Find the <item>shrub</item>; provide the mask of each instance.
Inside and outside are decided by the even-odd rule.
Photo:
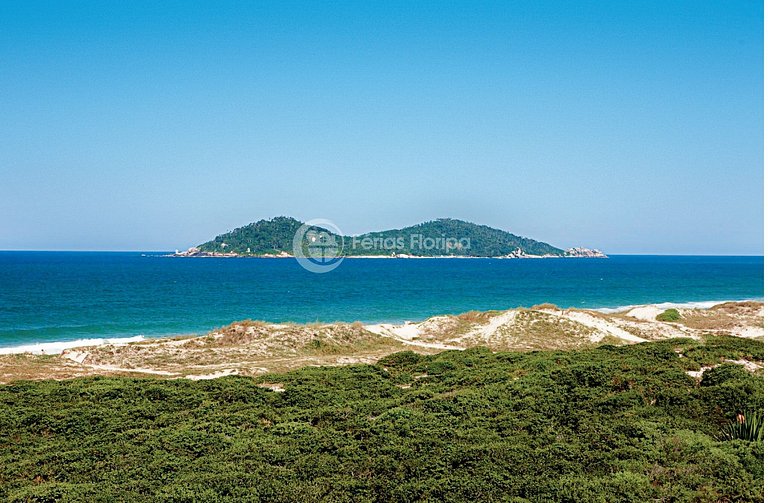
[[[762,501],[762,420],[759,412],[736,415],[740,411],[763,411],[763,378],[728,363],[705,373],[700,386],[684,372],[709,360],[720,362],[736,353],[751,361],[762,361],[762,346],[758,342],[721,337],[701,341],[680,340],[567,352],[495,353],[481,349],[424,356],[405,351],[382,359],[377,365],[314,367],[253,378],[232,376],[208,381],[112,378],[96,378],[18,383],[0,387],[0,501],[560,501],[583,502],[654,501]],[[277,393],[262,388],[265,383],[281,383],[285,392]]]
[[[731,363],[726,363],[707,370],[702,375],[701,387],[720,385],[729,382],[733,382],[742,381],[750,378],[750,374],[746,371],[742,365]]]
[[[679,312],[675,309],[666,309],[664,312],[657,315],[656,320],[664,322],[674,322],[678,321],[682,318]]]

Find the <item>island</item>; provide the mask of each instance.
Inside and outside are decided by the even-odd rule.
[[[325,236],[336,248],[336,253],[340,256],[352,258],[575,258],[608,258],[601,250],[579,247],[561,249],[547,243],[519,236],[507,231],[452,218],[441,218],[404,228],[371,232],[360,235],[343,236],[322,227],[310,226],[308,230]],[[213,239],[183,251],[177,251],[170,256],[177,257],[238,257],[293,258],[294,237],[305,223],[291,217],[280,216],[248,224],[217,236]]]

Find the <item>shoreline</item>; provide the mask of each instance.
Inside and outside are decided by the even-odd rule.
[[[0,355],[16,355],[21,354],[44,355],[56,355],[76,348],[108,346],[124,346],[132,343],[143,342],[166,341],[174,339],[189,339],[203,336],[210,332],[219,329],[214,327],[211,331],[193,331],[181,333],[177,332],[162,334],[107,335],[100,337],[89,338],[79,337],[70,339],[30,342],[9,346],[0,346]],[[663,310],[668,309],[709,309],[719,304],[753,302],[764,303],[764,298],[746,298],[737,300],[730,299],[720,300],[651,303],[622,305],[614,307],[556,307],[562,310],[572,310],[592,312],[608,315],[624,313],[639,309],[650,308]],[[366,326],[407,326],[423,323],[433,318],[444,316],[456,316],[462,313],[436,313],[421,319],[411,320],[401,319],[341,321],[337,320],[333,321],[297,322],[283,320],[279,322],[262,322],[278,326],[289,324],[301,326],[315,324],[347,324],[360,323]],[[536,306],[517,306],[507,308],[507,310],[524,309],[530,309]],[[501,310],[488,309],[483,311],[471,310],[466,312],[478,312],[505,311]],[[233,324],[240,320],[232,320]]]
[[[423,256],[419,255],[399,254],[394,256],[388,255],[343,255],[339,258],[345,259],[493,259],[498,260],[521,259],[607,259],[611,257],[605,254],[592,256],[582,255],[512,255],[490,256],[455,255]],[[173,253],[158,255],[164,258],[214,258],[237,259],[291,259],[296,258],[291,254],[281,255],[275,255],[271,254],[259,255],[249,255],[217,253],[203,252],[205,253],[189,255],[182,253]]]

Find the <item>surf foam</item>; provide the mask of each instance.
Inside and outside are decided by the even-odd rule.
[[[67,341],[58,341],[37,343],[10,347],[0,347],[0,354],[21,354],[25,353],[38,354],[60,354],[65,350],[80,347],[108,345],[121,345],[146,340],[143,335],[121,338],[104,338],[82,339]]]

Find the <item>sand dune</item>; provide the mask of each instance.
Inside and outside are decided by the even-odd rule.
[[[659,305],[630,307],[623,311],[606,313],[592,310],[562,309],[549,305],[507,310],[436,316],[420,322],[363,325],[358,323],[312,324],[272,324],[250,321],[237,322],[203,336],[123,342],[76,348],[65,347],[60,355],[37,356],[32,353],[0,355],[0,382],[46,378],[60,379],[92,375],[127,375],[164,378],[212,379],[229,375],[255,375],[313,365],[345,365],[372,362],[394,352],[406,350],[427,353],[483,346],[495,351],[518,351],[585,348],[603,344],[625,345],[678,337],[698,339],[709,336],[763,337],[763,302],[728,302],[708,308],[679,308],[681,319],[675,323],[657,321],[656,316],[664,310]]]

